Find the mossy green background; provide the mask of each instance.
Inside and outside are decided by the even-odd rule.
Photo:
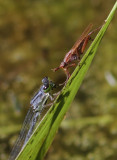
[[[74,0],[74,1],[63,0],[57,1],[50,0],[38,1],[9,1],[0,2],[0,55],[1,53],[0,62],[0,82],[1,86],[0,93],[0,146],[0,159],[5,160],[7,159],[13,144],[18,134],[26,113],[29,106],[30,99],[33,94],[41,84],[41,80],[45,75],[49,76],[57,83],[63,82],[65,79],[64,73],[61,71],[54,73],[51,70],[59,65],[65,54],[72,46],[76,40],[81,34],[85,27],[91,22],[93,23],[95,28],[103,24],[115,1],[113,0],[103,1],[99,0],[81,1]],[[100,160],[104,159],[109,160],[117,160],[117,120],[116,116],[117,112],[117,65],[116,63],[117,59],[117,49],[116,45],[117,41],[116,34],[117,36],[117,27],[116,18],[114,17],[98,49],[97,53],[81,87],[66,117],[58,131],[54,141],[45,158],[45,159],[70,160],[68,159],[79,160],[90,159]],[[113,77],[115,81],[110,85],[106,77],[108,72]]]

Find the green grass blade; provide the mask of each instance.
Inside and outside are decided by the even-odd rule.
[[[116,2],[107,19],[105,23],[93,42],[86,53],[82,59],[80,67],[78,65],[69,80],[66,86],[62,91],[60,95],[57,99],[53,106],[52,106],[44,117],[40,124],[37,128],[27,144],[23,150],[19,155],[17,158],[17,160],[36,160],[34,159],[42,160],[47,151],[50,146],[59,127],[61,122],[63,119],[70,106],[70,105],[74,98],[80,86],[89,67],[93,59],[98,47],[101,40],[114,15],[117,8],[117,2]]]

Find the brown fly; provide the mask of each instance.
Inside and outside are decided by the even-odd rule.
[[[69,68],[76,65],[77,64],[73,61],[77,60],[79,64],[80,60],[80,57],[83,53],[87,45],[89,40],[93,40],[91,38],[91,34],[100,29],[101,27],[98,28],[92,31],[91,30],[93,26],[93,24],[89,24],[80,37],[76,42],[69,52],[66,54],[64,58],[59,67],[52,69],[54,72],[60,69],[61,68],[63,69],[67,77],[66,82],[69,79],[70,75],[69,70],[68,72],[68,68]]]

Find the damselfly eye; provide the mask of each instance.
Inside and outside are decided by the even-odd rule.
[[[46,90],[48,87],[49,86],[43,86],[43,90]]]
[[[49,83],[48,77],[46,77],[42,79],[42,83],[45,84]]]

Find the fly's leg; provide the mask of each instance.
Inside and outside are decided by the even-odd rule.
[[[71,75],[70,74],[68,70],[68,68],[75,66],[77,65],[74,63],[73,63],[69,65],[65,68],[63,68],[65,73],[67,77],[65,81],[65,83],[64,81],[61,85],[60,83],[59,86],[65,85],[66,87],[66,84]]]
[[[89,36],[88,35],[85,39],[81,49],[81,53],[83,53],[85,49],[87,44],[91,37]]]
[[[65,73],[67,77],[66,81],[67,80],[71,77],[69,76],[71,76],[69,72],[67,67],[65,68],[63,68]]]
[[[89,40],[93,41],[94,39],[91,38],[91,34],[97,31],[98,30],[99,30],[103,27],[101,26],[95,29],[96,30],[91,31],[85,39],[82,46],[81,51],[83,53]]]
[[[78,62],[79,67],[80,65],[80,56],[79,55],[77,60]]]
[[[77,59],[76,59],[78,62],[79,67],[80,65],[80,54],[82,54],[81,49],[77,48],[76,53],[77,53],[76,57],[77,55]]]
[[[77,65],[74,63],[70,64],[67,68],[69,68]]]
[[[59,67],[52,69],[51,70],[55,72],[61,68]]]
[[[58,85],[60,86],[65,85],[66,87],[66,84],[71,75],[70,74],[68,70],[68,66],[64,68],[63,69],[67,77],[65,81],[66,82],[64,82]]]
[[[95,29],[96,30],[91,31],[85,39],[81,49],[82,54],[83,53],[89,40],[93,41],[94,39],[91,38],[91,34],[92,34],[98,30],[99,30],[103,27],[101,26]]]
[[[80,56],[78,59],[78,66],[80,66]]]

